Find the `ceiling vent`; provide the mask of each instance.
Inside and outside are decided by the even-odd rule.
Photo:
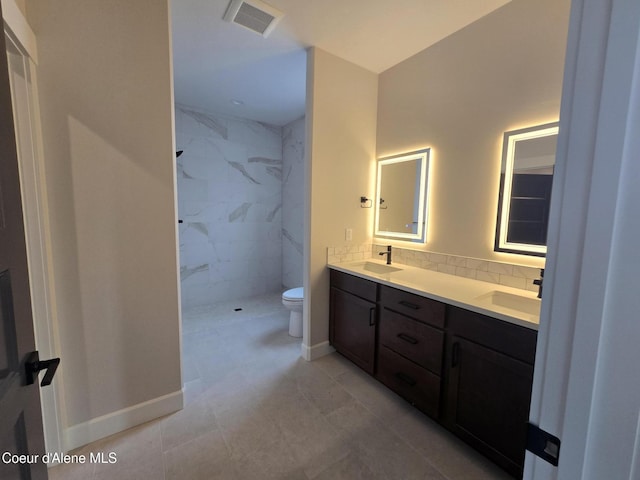
[[[259,0],[232,0],[229,5],[223,18],[224,20],[238,24],[265,37],[269,35],[283,15],[283,13],[267,4]]]

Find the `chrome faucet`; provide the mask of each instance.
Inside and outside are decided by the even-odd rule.
[[[539,287],[538,295],[537,296],[538,298],[542,298],[543,284],[544,273],[544,269],[540,269],[540,279],[537,279],[533,280],[533,284],[538,285]]]
[[[386,252],[380,252],[379,254],[380,256],[387,255],[386,263],[387,265],[391,265],[392,261],[392,246],[388,244]]]

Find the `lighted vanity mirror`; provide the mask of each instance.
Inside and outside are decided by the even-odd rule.
[[[421,150],[388,157],[380,158],[377,163],[377,181],[375,207],[375,221],[374,232],[375,236],[424,243],[426,239],[427,223],[427,209],[430,149]]]
[[[542,256],[546,256],[546,242],[549,210],[558,131],[558,122],[506,132],[504,138],[495,246],[496,251]]]

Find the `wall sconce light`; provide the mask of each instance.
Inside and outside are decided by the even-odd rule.
[[[360,198],[361,208],[371,208],[372,206],[372,199],[370,199],[365,196],[361,196]]]

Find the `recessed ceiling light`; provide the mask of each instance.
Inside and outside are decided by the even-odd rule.
[[[230,101],[233,105],[238,106],[243,106],[244,104],[244,102],[240,100],[235,99],[231,99]]]

